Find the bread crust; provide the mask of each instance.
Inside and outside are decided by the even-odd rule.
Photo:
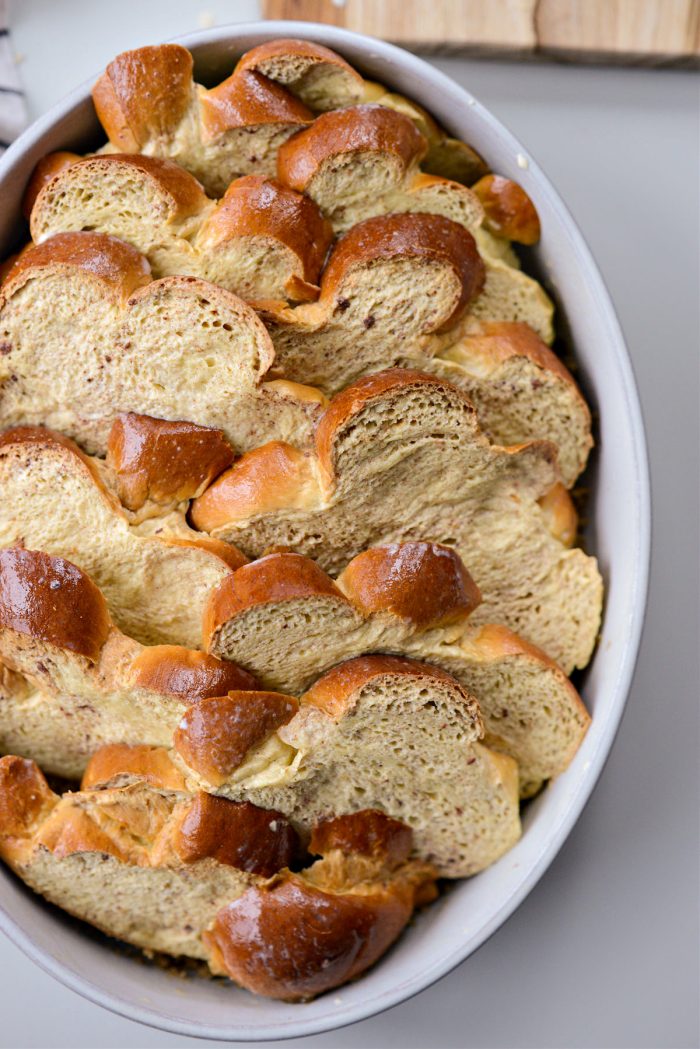
[[[175,830],[173,845],[180,859],[187,864],[208,858],[266,878],[270,877],[282,868],[291,866],[300,854],[298,837],[282,813],[262,809],[247,802],[234,802],[199,791],[184,813]]]
[[[317,824],[312,831],[309,843],[309,852],[324,856],[334,850],[339,850],[343,853],[356,853],[373,859],[388,867],[397,866],[408,859],[412,850],[412,832],[405,824],[376,809],[368,809],[326,820]]]
[[[172,762],[169,752],[166,748],[139,744],[112,743],[101,747],[90,757],[81,779],[81,790],[85,791],[119,785],[124,779],[142,781],[162,790],[186,791],[186,783],[184,775]]]
[[[201,98],[203,132],[205,139],[215,139],[234,129],[252,126],[275,124],[295,126],[310,123],[314,115],[293,95],[274,82],[254,71],[244,69],[233,74],[214,88],[204,93]]]
[[[537,211],[529,196],[517,182],[498,175],[487,174],[474,184],[473,191],[480,199],[484,208],[486,228],[495,235],[526,245],[534,245],[540,238],[540,223]]]
[[[107,443],[107,463],[115,472],[119,499],[129,510],[138,510],[149,500],[159,503],[182,502],[199,494],[234,460],[234,450],[221,430],[185,421],[174,422],[129,412],[120,414],[112,425]]]
[[[308,999],[355,978],[376,962],[397,938],[409,919],[413,908],[412,893],[409,888],[388,890],[378,886],[372,892],[332,894],[310,885],[298,876],[290,874],[279,882],[253,889],[218,913],[211,931],[204,936],[213,953],[213,967],[227,974],[239,984],[259,995],[293,1001]]]
[[[39,552],[13,547],[0,550],[0,627],[33,637],[80,655],[94,663],[98,658],[112,628],[112,623],[104,597],[92,581],[69,561]]]
[[[193,57],[187,49],[177,44],[161,44],[124,52],[115,58],[95,84],[92,94],[97,115],[111,141],[123,152],[136,152],[148,142],[149,138],[161,136],[173,130],[184,117],[190,104],[193,90]]]
[[[43,157],[38,161],[26,186],[22,202],[22,214],[28,222],[31,216],[31,212],[37,197],[42,189],[61,171],[82,159],[79,154],[68,151],[56,151]]]
[[[470,302],[482,289],[485,276],[484,266],[473,238],[463,227],[440,215],[424,214],[379,215],[357,224],[340,239],[331,254],[322,276],[321,289],[321,302],[334,305],[345,278],[354,269],[367,264],[399,257],[422,258],[441,262],[454,272],[460,283],[460,295],[450,314],[441,321],[437,331],[450,329],[464,312]]]
[[[314,109],[321,108],[319,94],[308,90],[309,75],[321,69],[330,68],[341,79],[346,97],[352,101],[361,99],[364,83],[362,77],[337,53],[326,47],[309,41],[291,38],[267,42],[245,53],[238,62],[235,72],[250,70],[256,71],[282,84]],[[331,108],[335,108],[338,100],[333,97]]]
[[[318,117],[307,129],[298,132],[279,147],[277,159],[278,178],[286,185],[300,192],[307,192],[314,178],[328,159],[350,153],[379,152],[395,158],[400,170],[406,171],[421,160],[427,150],[427,143],[412,121],[397,112],[375,104],[366,104],[347,109],[331,111]]]
[[[280,727],[290,721],[299,708],[295,698],[276,693],[257,691],[230,691],[227,695],[203,699],[187,710],[173,736],[174,748],[189,768],[193,769],[215,787],[223,784],[242,763],[249,751],[263,742]]]
[[[357,657],[335,667],[323,674],[303,695],[303,704],[314,706],[328,714],[334,721],[338,721],[352,709],[356,702],[358,692],[374,679],[393,675],[423,678],[427,686],[431,680],[445,682],[458,687],[466,705],[474,702],[452,676],[439,667],[403,657],[378,654]]]
[[[145,646],[131,664],[130,679],[134,685],[179,697],[188,705],[213,696],[225,695],[232,690],[257,690],[259,683],[254,676],[232,662],[219,659],[207,653],[172,645]]]
[[[20,254],[8,274],[0,290],[0,309],[39,271],[54,273],[69,273],[71,269],[77,268],[100,284],[111,297],[125,305],[133,294],[151,281],[150,268],[146,259],[131,246],[114,237],[88,232],[77,235],[71,233],[57,234],[49,241],[31,246],[27,251]]]

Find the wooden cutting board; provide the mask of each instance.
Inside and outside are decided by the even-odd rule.
[[[265,18],[310,20],[336,25],[388,40],[416,50],[438,50],[511,57],[544,57],[575,61],[611,61],[631,64],[700,66],[700,0],[262,0]]]

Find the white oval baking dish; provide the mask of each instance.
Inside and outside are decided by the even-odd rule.
[[[577,227],[552,186],[525,149],[477,100],[435,68],[399,48],[347,31],[309,23],[271,22],[219,27],[180,39],[195,55],[198,79],[213,83],[229,74],[238,55],[263,41],[285,36],[307,37],[336,49],[364,73],[420,101],[451,133],[473,144],[498,173],[517,179],[535,201],[542,223],[543,239],[532,257],[557,302],[559,328],[570,337],[580,368],[581,383],[600,421],[593,464],[587,548],[598,556],[606,582],[606,609],[600,643],[582,682],[582,692],[594,719],[590,731],[572,766],[526,809],[522,841],[499,862],[473,879],[455,884],[451,891],[419,917],[384,960],[358,982],[306,1004],[291,1005],[259,999],[232,986],[202,979],[184,983],[155,968],[144,967],[33,896],[5,869],[0,870],[0,928],[42,968],[85,997],[124,1016],[180,1034],[231,1041],[252,1041],[296,1037],[329,1030],[371,1016],[419,992],[469,956],[505,921],[544,873],[576,822],[602,770],[622,714],[637,655],[646,602],[650,541],[650,503],[646,446],[635,380],[618,323],[600,274]],[[8,253],[17,238],[19,206],[26,181],[37,159],[54,149],[88,149],[100,141],[88,83],[71,94],[25,132],[0,161],[0,258]]]

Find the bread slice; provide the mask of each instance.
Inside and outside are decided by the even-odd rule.
[[[365,653],[380,652],[407,655],[436,665],[452,674],[479,702],[487,745],[514,758],[518,762],[521,796],[533,793],[540,783],[566,770],[586,732],[591,720],[575,688],[552,660],[505,628],[494,624],[472,627],[469,618],[480,601],[478,591],[454,550],[434,543],[410,542],[369,549],[353,559],[335,582],[310,559],[290,552],[270,554],[233,572],[213,591],[205,611],[204,642],[209,652],[247,668],[266,687],[297,695],[336,664]]]
[[[0,425],[7,426],[20,422],[43,423],[75,438],[90,451],[105,453],[109,429],[120,412],[136,411],[172,421],[185,420],[220,429],[239,451],[278,436],[303,444],[308,441],[324,399],[317,390],[291,383],[264,381],[275,356],[267,331],[253,310],[232,294],[215,285],[190,277],[172,277],[152,282],[145,258],[125,243],[100,233],[62,233],[21,255],[0,291],[0,340],[3,350],[1,361]]]
[[[0,751],[34,758],[46,771],[71,779],[80,778],[91,755],[103,743],[170,745],[173,732],[187,708],[195,702],[233,690],[258,690],[257,679],[232,662],[176,645],[144,646],[121,632],[113,623],[104,596],[88,576],[69,561],[32,550],[9,548],[0,551],[0,659],[2,663],[2,716],[0,720]]]
[[[192,790],[203,789],[234,800],[244,800],[283,812],[304,838],[318,820],[376,807],[413,828],[415,857],[434,866],[442,877],[463,877],[483,869],[507,851],[519,837],[518,772],[514,760],[475,742],[482,730],[476,702],[453,677],[436,667],[408,659],[374,654],[347,661],[320,677],[299,701],[299,711],[243,754],[235,724],[249,720],[246,712],[257,705],[257,693],[241,692],[201,701],[186,711],[176,732],[170,756]],[[89,763],[83,782],[91,787],[120,785],[143,778],[143,760],[137,749],[135,765],[128,752],[103,748]]]
[[[171,158],[184,166],[205,185],[212,195],[220,196],[235,177],[247,174],[273,174],[277,148],[291,133],[313,120],[313,115],[301,101],[274,81],[251,69],[241,69],[209,91],[194,83],[192,55],[180,45],[167,44],[121,53],[108,67],[93,89],[95,109],[112,143],[119,151]]]
[[[483,160],[469,145],[447,136],[422,107],[376,83],[366,81],[340,56],[324,46],[301,40],[282,39],[265,43],[241,56],[232,76],[209,92],[193,82],[193,58],[184,47],[168,44],[120,53],[92,89],[96,112],[110,140],[110,147],[119,151],[172,158],[199,178],[212,195],[220,195],[235,176],[255,172],[274,173],[277,150],[290,135],[313,119],[312,114],[372,101],[409,116],[428,141],[426,170],[470,185],[489,170]]]
[[[259,174],[234,180],[218,203],[206,196],[196,179],[169,160],[121,154],[88,157],[69,164],[52,166],[53,174],[38,192],[31,210],[30,224],[34,241],[38,244],[57,233],[90,230],[116,235],[132,244],[147,256],[156,277],[187,273],[213,282],[248,299],[273,297],[301,301],[316,298],[319,273],[332,238],[332,230],[313,201]]]
[[[493,861],[518,836],[516,762],[476,745],[483,728],[476,700],[448,673],[423,663],[386,656],[369,656],[351,660],[320,677],[299,701],[285,694],[252,690],[253,681],[235,666],[227,672],[215,658],[139,647],[112,627],[103,598],[89,579],[66,561],[27,551],[4,551],[0,563],[0,657],[13,673],[22,673],[40,695],[6,691],[8,744],[19,737],[24,753],[48,753],[52,769],[73,771],[106,740],[119,746],[108,749],[111,763],[108,777],[88,763],[87,784],[135,773],[128,745],[136,740],[171,754],[187,786],[285,811],[302,833],[328,814],[342,815],[367,807],[378,807],[415,828],[417,854],[448,876],[460,876]],[[465,821],[455,820],[455,806],[470,814]],[[143,757],[138,747],[137,777],[143,777]]]
[[[602,584],[595,560],[578,549],[567,549],[560,537],[548,530],[552,517],[537,504],[558,480],[554,447],[543,442],[510,448],[492,447],[478,430],[474,408],[457,388],[432,376],[397,368],[361,379],[333,398],[317,429],[315,454],[302,454],[291,446],[273,442],[245,455],[193,502],[189,517],[196,528],[240,546],[250,557],[258,557],[270,547],[285,546],[316,560],[323,570],[337,572],[368,546],[412,539],[430,540],[452,546],[470,569],[484,600],[473,616],[474,623],[502,623],[543,650],[567,672],[588,662],[597,634],[602,602]]]
[[[405,859],[411,832],[379,813],[365,812],[341,823],[320,825],[312,845],[325,857],[295,875],[288,868],[299,852],[294,832],[281,814],[203,794],[194,797],[139,783],[125,788],[54,795],[35,763],[13,756],[0,759],[0,855],[35,892],[104,932],[147,950],[206,961],[214,973],[228,976],[256,993],[291,999],[308,998],[352,979],[374,963],[402,931],[416,905],[435,897],[430,868]],[[289,943],[295,944],[294,965],[289,962]],[[309,912],[316,914],[312,933],[308,924]]]
[[[192,648],[200,648],[202,612],[209,593],[230,571],[246,560],[231,544],[210,541],[187,527],[181,513],[157,520],[149,535],[134,528],[104,480],[97,461],[84,455],[71,441],[47,430],[21,426],[0,435],[0,547],[24,547],[68,558],[91,576],[104,593],[115,622],[131,636],[146,644],[180,644]]]

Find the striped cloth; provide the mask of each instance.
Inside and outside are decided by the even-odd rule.
[[[27,125],[27,113],[24,95],[21,86],[8,26],[8,0],[0,0],[0,155]]]

